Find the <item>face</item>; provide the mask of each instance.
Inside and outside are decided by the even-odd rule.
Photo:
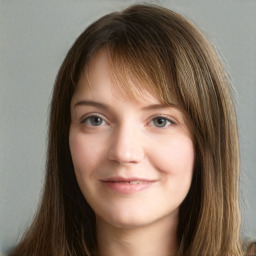
[[[171,218],[177,215],[180,205],[188,193],[192,181],[194,158],[194,149],[192,140],[181,113],[178,109],[164,106],[155,98],[147,92],[138,100],[124,98],[113,91],[114,86],[109,75],[107,58],[102,52],[91,65],[89,75],[90,87],[83,77],[71,101],[71,122],[69,138],[70,148],[76,176],[81,191],[98,218],[116,227],[135,227],[149,224],[164,218]]]

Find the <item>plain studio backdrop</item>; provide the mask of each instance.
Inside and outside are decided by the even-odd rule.
[[[235,90],[236,106],[238,116],[242,163],[241,170],[241,203],[243,223],[242,235],[245,239],[256,238],[256,99],[256,0],[180,0],[158,1],[104,0],[0,0],[0,127],[0,251],[5,252],[17,243],[24,231],[29,225],[37,207],[39,200],[44,178],[47,131],[47,120],[52,89],[57,72],[65,55],[78,35],[92,22],[101,16],[110,12],[122,9],[132,4],[139,3],[153,3],[161,5],[183,14],[197,25],[213,43],[219,53],[230,76]]]

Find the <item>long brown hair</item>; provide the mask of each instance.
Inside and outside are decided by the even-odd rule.
[[[205,255],[210,256],[231,256],[241,255],[240,236],[240,216],[238,200],[239,160],[239,149],[236,117],[231,94],[231,87],[216,52],[204,36],[193,24],[177,13],[156,5],[135,5],[120,12],[112,13],[101,18],[88,27],[78,38],[68,53],[57,75],[52,99],[50,117],[47,168],[44,190],[40,207],[32,225],[12,255],[43,255],[68,256],[95,255],[97,251],[95,228],[95,215],[80,191],[75,176],[68,143],[70,120],[70,102],[82,74],[87,71],[91,61],[100,50],[106,51],[109,57],[111,75],[119,88],[131,96],[138,96],[142,88],[146,89],[155,95],[164,104],[174,104],[184,113],[193,138],[196,151],[196,159],[193,180],[189,193],[180,207],[180,214],[178,230],[179,248],[178,255],[183,256]],[[130,86],[129,82],[131,79],[136,82],[136,88]]]

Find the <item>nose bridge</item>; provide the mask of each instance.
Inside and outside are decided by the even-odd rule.
[[[141,132],[138,126],[134,125],[130,122],[126,122],[124,123],[116,126],[113,130],[113,132],[110,139],[111,140],[108,155],[110,160],[114,160],[115,161],[123,164],[126,163],[137,163],[143,159],[144,155],[144,151],[142,143]]]

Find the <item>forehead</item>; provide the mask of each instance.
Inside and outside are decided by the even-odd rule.
[[[122,71],[115,67],[115,71],[109,60],[109,57],[106,51],[100,51],[92,60],[88,66],[85,69],[81,77],[78,85],[73,96],[72,101],[80,99],[85,97],[95,99],[101,98],[102,99],[106,98],[114,100],[120,99],[136,101],[138,103],[152,103],[157,104],[161,103],[155,92],[147,85],[146,81],[141,81],[131,74],[127,75],[125,80],[117,80],[114,74]]]

